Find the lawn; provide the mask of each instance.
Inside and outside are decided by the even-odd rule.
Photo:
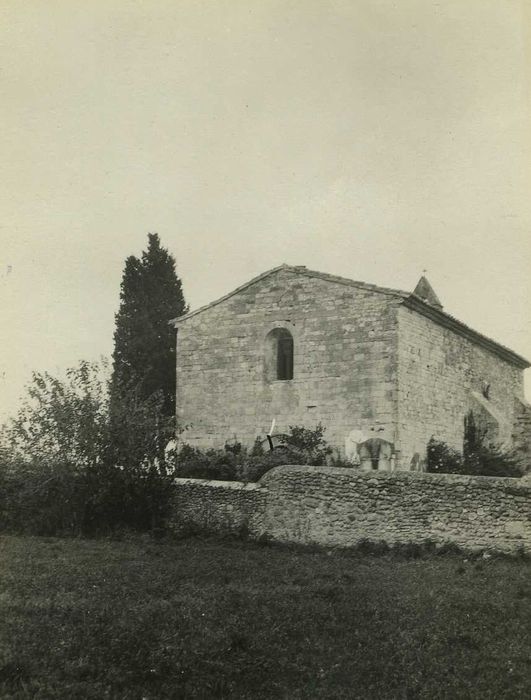
[[[265,698],[530,698],[531,694],[531,562],[521,559],[476,559],[457,554],[429,555],[417,560],[394,554],[373,555],[359,552],[319,551],[199,538],[157,543],[151,540],[70,540],[1,536],[0,541],[0,698],[15,698]]]

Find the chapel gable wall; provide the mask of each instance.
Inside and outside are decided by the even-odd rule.
[[[397,398],[396,310],[399,299],[367,288],[332,282],[311,275],[299,274],[290,269],[280,270],[253,283],[229,297],[178,323],[177,344],[177,413],[179,425],[187,427],[181,440],[202,447],[223,447],[226,441],[237,440],[250,446],[258,435],[265,437],[274,418],[277,432],[286,432],[291,424],[314,428],[320,421],[326,428],[325,438],[342,452],[347,438],[354,430],[368,437],[376,435],[394,442],[396,435]],[[268,356],[272,332],[276,329],[286,329],[293,338],[293,379],[279,380],[274,376]]]

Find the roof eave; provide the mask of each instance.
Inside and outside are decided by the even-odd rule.
[[[418,296],[412,294],[403,300],[403,305],[429,318],[435,322],[457,333],[519,368],[524,369],[531,367],[531,363],[528,360],[502,345],[474,330],[447,313],[421,300]]]

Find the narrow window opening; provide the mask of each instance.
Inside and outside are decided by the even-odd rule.
[[[266,341],[265,370],[267,381],[284,380],[289,380],[293,379],[294,365],[294,344],[292,335],[286,328],[275,328],[267,336]]]
[[[288,334],[279,337],[277,344],[277,380],[291,380],[293,377],[293,340],[292,335]]]

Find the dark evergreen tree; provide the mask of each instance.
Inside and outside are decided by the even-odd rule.
[[[114,337],[113,368],[111,387],[111,412],[113,401],[129,396],[133,387],[136,396],[144,400],[156,394],[161,394],[163,415],[172,417],[175,410],[175,331],[169,324],[170,319],[186,313],[187,309],[182,290],[182,284],[176,273],[175,260],[161,245],[158,234],[148,234],[148,249],[142,253],[141,260],[131,255],[126,261],[121,286],[119,311],[116,315],[116,325]]]

